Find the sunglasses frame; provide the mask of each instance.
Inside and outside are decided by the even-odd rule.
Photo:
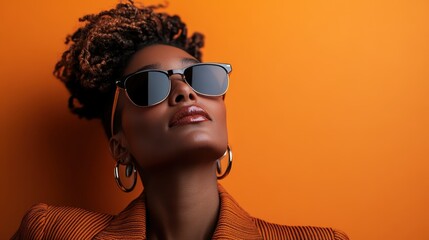
[[[119,80],[115,82],[116,87],[113,104],[112,103],[111,120],[111,134],[113,137],[114,131],[114,117],[117,105],[118,98],[120,89],[125,90],[126,95],[133,105],[143,108],[147,107],[151,107],[156,105],[162,102],[167,99],[170,94],[171,88],[171,81],[170,76],[178,74],[182,77],[181,80],[183,81],[196,93],[200,95],[212,97],[225,95],[224,94],[228,91],[229,87],[229,75],[232,71],[232,67],[230,64],[222,63],[215,63],[210,62],[206,63],[199,63],[193,64],[182,69],[161,70],[159,69],[148,69],[140,70],[125,76]],[[131,77],[144,72],[158,72],[166,74],[166,75],[170,82],[170,86],[168,92],[164,98],[158,102],[147,106],[142,106],[135,103],[130,97],[127,91],[126,86],[126,81]],[[184,74],[187,69],[197,66],[201,66],[202,65],[212,65],[222,67],[226,72],[228,80],[227,87],[223,93],[214,95],[206,94],[200,92],[196,90],[188,83]]]

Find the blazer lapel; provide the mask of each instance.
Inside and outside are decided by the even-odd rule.
[[[218,186],[221,204],[220,208],[220,212],[218,221],[217,226],[212,239],[246,239],[250,240],[263,239],[260,233],[251,216],[239,206],[237,202],[230,196],[219,183]]]
[[[144,199],[144,193],[134,200],[121,212],[113,218],[109,225],[93,239],[113,239],[146,240],[146,209]]]

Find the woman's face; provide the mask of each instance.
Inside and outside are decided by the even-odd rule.
[[[148,107],[137,107],[130,101],[122,89],[119,98],[119,106],[121,114],[122,129],[119,133],[123,147],[129,152],[141,169],[147,169],[154,167],[172,166],[176,164],[186,164],[204,161],[213,161],[221,157],[226,150],[227,143],[226,112],[223,97],[209,97],[200,95],[194,92],[192,88],[183,81],[181,75],[171,75],[171,91],[166,100],[154,106]],[[125,75],[133,73],[144,67],[154,68],[163,70],[182,69],[198,62],[195,58],[179,48],[165,45],[153,45],[144,48],[135,53],[125,69]],[[186,112],[193,109],[199,111],[187,117],[180,117],[179,111]]]

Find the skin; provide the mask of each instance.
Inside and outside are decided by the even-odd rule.
[[[149,107],[137,107],[128,98],[123,90],[119,93],[118,110],[121,114],[122,127],[110,140],[110,149],[114,158],[128,164],[132,161],[136,166],[144,186],[147,206],[147,239],[210,239],[215,229],[219,210],[219,199],[215,166],[216,160],[222,157],[226,150],[227,142],[226,112],[223,97],[208,97],[197,94],[183,81],[180,75],[170,76],[172,87],[167,99],[159,104]],[[198,62],[195,58],[179,48],[165,45],[153,45],[144,48],[135,53],[125,69],[125,76],[149,65],[157,65],[149,67],[165,70],[181,69]],[[172,117],[180,108],[195,105],[204,109],[209,115],[211,120],[172,127],[169,127],[169,122]]]

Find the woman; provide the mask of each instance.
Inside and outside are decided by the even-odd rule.
[[[139,175],[144,186],[144,192],[124,210],[115,216],[87,211],[82,209],[50,206],[43,204],[36,205],[27,213],[13,239],[339,239],[347,239],[346,235],[330,228],[285,226],[269,223],[248,215],[216,181],[228,175],[232,162],[232,152],[228,145],[225,104],[223,100],[228,87],[231,65],[223,63],[202,63],[200,49],[203,45],[203,35],[195,33],[188,38],[186,26],[178,17],[156,12],[154,7],[138,8],[131,2],[124,4],[118,4],[116,8],[93,15],[87,15],[80,20],[87,23],[67,39],[69,47],[55,67],[54,73],[65,85],[71,94],[69,106],[73,113],[86,118],[100,118],[109,139],[110,150],[117,163],[115,167],[115,179],[122,191],[131,191]],[[228,158],[228,166],[223,174],[219,160],[223,157]],[[130,186],[121,181],[124,176],[132,180]],[[125,169],[125,174],[120,174],[120,166]]]

